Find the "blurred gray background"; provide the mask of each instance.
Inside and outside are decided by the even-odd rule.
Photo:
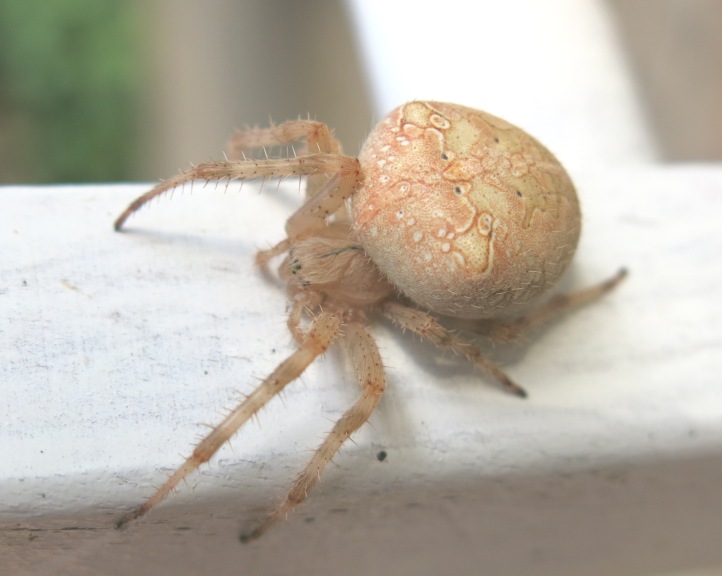
[[[202,2],[195,0],[65,0],[56,4],[6,0],[0,3],[0,183],[84,182],[153,180],[173,174],[190,163],[220,157],[232,129],[309,116],[332,125],[348,153],[355,154],[379,113],[360,41],[370,29],[355,26],[353,4],[337,0],[213,0]],[[722,50],[722,0],[599,0],[608,16],[631,76],[660,161],[718,161],[722,159]]]

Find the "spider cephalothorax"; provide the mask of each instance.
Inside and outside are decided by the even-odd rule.
[[[230,142],[230,161],[204,163],[162,183],[134,201],[114,223],[118,231],[132,213],[153,198],[192,180],[259,179],[307,176],[306,202],[286,223],[286,239],[257,255],[257,264],[265,267],[273,257],[283,256],[279,275],[286,283],[292,304],[287,325],[299,347],[202,441],[180,467],[149,500],[119,520],[118,527],[145,514],[191,472],[208,460],[238,429],[340,337],[345,340],[361,390],[361,396],[339,420],[293,484],[286,498],[248,538],[257,537],[306,498],[329,461],[351,434],[364,424],[375,408],[386,386],[381,356],[367,325],[367,311],[375,310],[401,328],[464,357],[519,397],[527,394],[481,352],[473,341],[448,330],[436,315],[485,321],[483,326],[494,339],[511,340],[564,310],[600,297],[625,277],[624,269],[604,283],[571,294],[555,297],[532,309],[527,306],[556,283],[574,253],[580,233],[580,211],[574,187],[562,166],[546,148],[519,128],[484,112],[448,103],[414,101],[395,109],[373,129],[358,158],[343,155],[339,144],[322,122],[297,120],[269,128],[238,132]],[[305,138],[303,153],[289,158],[249,160],[244,152],[261,147],[288,144]],[[524,314],[512,320],[498,319],[524,307]]]

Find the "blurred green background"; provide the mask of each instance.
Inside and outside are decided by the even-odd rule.
[[[128,179],[132,173],[133,145],[137,138],[138,99],[143,75],[140,50],[135,42],[139,25],[134,3],[111,0],[68,0],[38,3],[26,0],[3,0],[0,5],[0,182],[77,182]]]
[[[0,0],[0,183],[49,183],[153,180],[171,175],[191,162],[221,157],[225,144],[234,129],[309,115],[327,121],[346,142],[351,154],[362,141],[373,117],[344,0],[202,0],[63,0],[51,3],[40,0]]]

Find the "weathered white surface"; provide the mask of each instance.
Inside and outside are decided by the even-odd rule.
[[[467,366],[381,324],[374,327],[388,368],[389,391],[371,422],[342,453],[306,506],[260,541],[244,547],[236,541],[240,528],[251,526],[282,493],[324,433],[357,392],[340,355],[331,352],[227,446],[197,480],[195,490],[184,488],[127,531],[115,532],[112,521],[161,482],[208,424],[216,422],[236,391],[247,391],[289,352],[283,292],[253,269],[252,252],[281,238],[283,222],[299,196],[293,183],[278,192],[269,184],[260,196],[250,184],[241,190],[194,186],[137,214],[122,235],[111,231],[112,220],[144,186],[0,188],[0,558],[0,574],[331,574],[633,574],[722,564],[722,498],[722,352],[721,255],[722,167],[691,167],[575,174],[585,214],[583,240],[565,287],[585,287],[627,264],[632,275],[614,294],[543,331],[525,345],[492,352],[532,395],[525,402],[490,387]],[[389,456],[381,463],[376,456],[382,448]]]

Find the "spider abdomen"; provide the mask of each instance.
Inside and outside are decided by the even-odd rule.
[[[416,303],[436,313],[457,317],[478,318],[494,316],[519,309],[554,284],[566,267],[576,248],[580,230],[580,210],[574,187],[563,167],[543,145],[519,128],[484,112],[453,104],[416,101],[397,108],[373,130],[359,155],[364,179],[353,197],[353,233],[387,278]]]

